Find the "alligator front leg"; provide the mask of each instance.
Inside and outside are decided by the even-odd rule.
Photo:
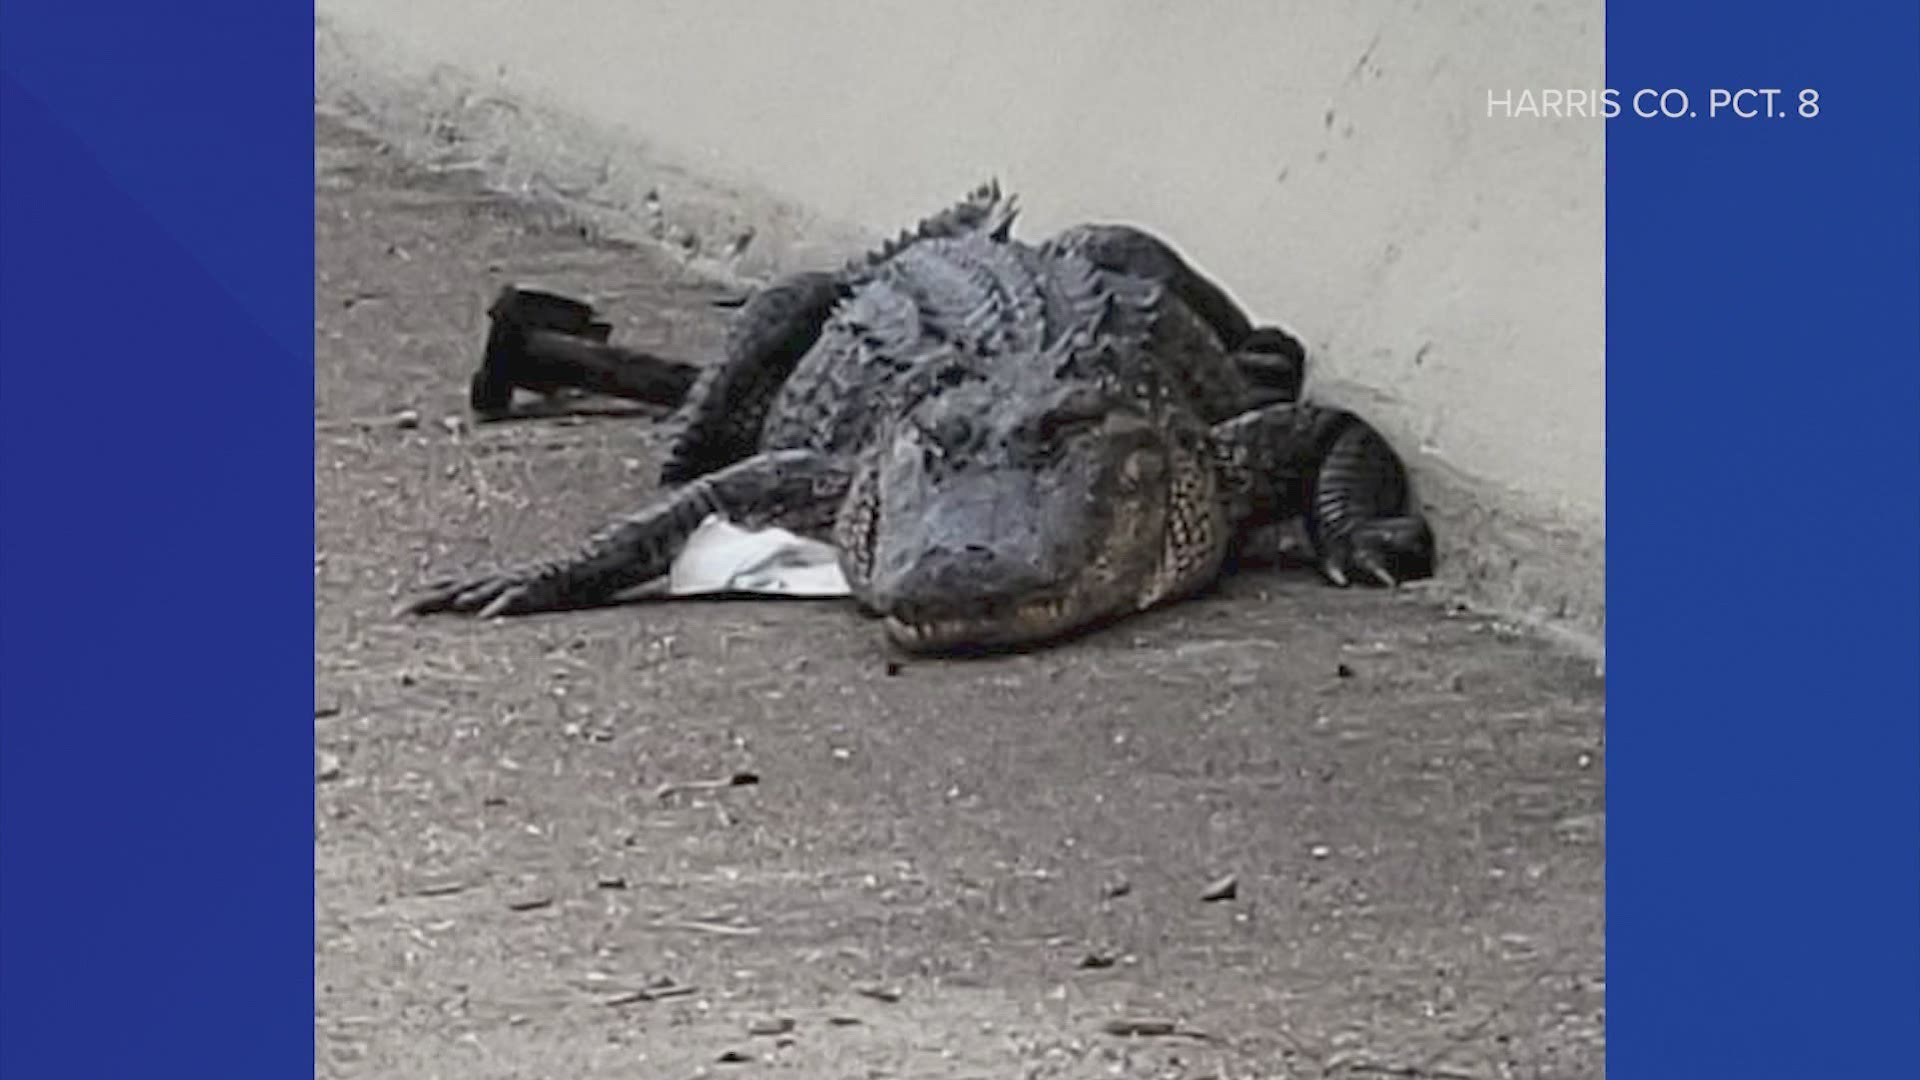
[[[1348,411],[1305,404],[1280,404],[1253,410],[1213,428],[1223,481],[1237,522],[1243,530],[1303,515],[1321,574],[1340,587],[1359,577],[1385,585],[1432,576],[1435,546],[1430,528],[1416,507],[1403,464],[1378,431]]]
[[[828,533],[850,483],[850,470],[842,459],[812,451],[792,450],[760,454],[690,482],[598,533],[578,553],[512,570],[433,585],[426,594],[401,607],[402,614],[473,613],[488,617],[574,608],[605,602],[621,592],[665,575],[693,532],[710,514],[719,514],[747,528],[779,527],[803,535],[822,537]]]

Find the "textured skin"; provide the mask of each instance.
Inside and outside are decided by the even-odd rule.
[[[856,294],[891,258],[922,240],[977,235],[1004,240],[1016,216],[1015,200],[1003,195],[997,183],[991,183],[835,272],[803,272],[783,278],[748,299],[731,325],[722,361],[705,372],[682,405],[679,430],[662,470],[662,484],[673,486],[751,455],[759,448],[761,428],[774,396],[816,340],[836,306]]]
[[[1282,331],[1255,328],[1229,299],[1158,239],[1124,226],[1081,226],[1037,247],[1006,239],[1012,204],[990,186],[876,253],[835,272],[797,275],[754,295],[738,315],[724,360],[701,377],[682,411],[683,428],[665,467],[666,496],[597,536],[577,555],[440,587],[410,609],[508,614],[592,603],[664,574],[689,534],[708,513],[834,540],[855,595],[904,647],[935,650],[1032,644],[1182,596],[1208,584],[1251,529],[1303,516],[1329,579],[1344,585],[1351,575],[1386,583],[1431,571],[1431,535],[1414,511],[1401,463],[1374,430],[1347,412],[1291,401],[1286,378],[1264,382],[1248,351],[1285,367],[1298,349]]]

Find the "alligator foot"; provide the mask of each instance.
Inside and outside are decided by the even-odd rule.
[[[1374,518],[1362,523],[1345,536],[1331,543],[1321,557],[1318,570],[1330,583],[1344,588],[1355,580],[1368,581],[1393,588],[1401,582],[1431,576],[1434,557],[1432,531],[1422,517]]]
[[[432,583],[423,595],[401,606],[395,614],[463,613],[489,617],[568,609],[606,602],[622,592],[665,575],[691,535],[708,516],[716,513],[751,528],[778,526],[803,535],[823,534],[849,485],[849,472],[839,459],[808,451],[781,451],[758,455],[687,484],[596,534],[578,553],[516,569]]]
[[[1243,536],[1303,513],[1315,565],[1329,582],[1343,587],[1356,581],[1390,586],[1431,575],[1434,561],[1432,533],[1415,507],[1404,466],[1382,436],[1368,424],[1345,410],[1294,402],[1259,407],[1214,427],[1213,434],[1226,493]]]
[[[1327,447],[1312,480],[1307,523],[1319,556],[1320,572],[1329,582],[1342,587],[1357,579],[1392,587],[1400,582],[1432,576],[1435,546],[1430,528],[1414,507],[1404,466],[1380,434],[1356,417],[1343,425]]]

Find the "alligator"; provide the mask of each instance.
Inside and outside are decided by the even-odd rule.
[[[1202,590],[1229,568],[1251,539],[1287,522],[1302,523],[1317,568],[1329,583],[1391,585],[1432,574],[1434,544],[1401,461],[1378,431],[1351,411],[1301,400],[1304,353],[1284,329],[1258,326],[1164,241],[1130,225],[1079,225],[1035,245],[1009,236],[1016,208],[994,183],[840,270],[794,273],[751,295],[733,319],[723,356],[685,390],[659,496],[562,557],[430,585],[401,610],[505,616],[597,605],[664,576],[692,533],[712,514],[749,528],[777,527],[834,544],[854,600],[907,652],[946,653],[1040,646]]]

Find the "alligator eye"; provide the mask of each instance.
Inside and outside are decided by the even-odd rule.
[[[1038,426],[1037,434],[1042,442],[1054,442],[1066,437],[1091,429],[1099,423],[1100,417],[1084,416],[1058,416],[1050,415],[1043,418]]]
[[[1050,441],[1098,426],[1105,420],[1107,412],[1103,403],[1096,399],[1081,398],[1069,400],[1047,411],[1040,419],[1037,426],[1037,433],[1042,441]]]

